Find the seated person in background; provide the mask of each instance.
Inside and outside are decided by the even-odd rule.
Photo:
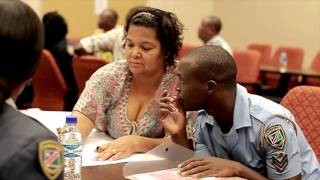
[[[320,175],[320,168],[319,163],[313,151],[308,143],[299,126],[295,123],[293,115],[284,107],[260,96],[249,94],[244,87],[236,83],[236,77],[237,71],[235,63],[231,55],[221,47],[211,45],[207,45],[191,51],[184,57],[177,69],[177,74],[180,78],[180,83],[176,90],[180,93],[175,97],[163,97],[160,104],[162,117],[161,121],[166,130],[170,133],[173,141],[186,147],[191,147],[190,141],[186,139],[185,124],[185,110],[190,111],[199,110],[195,138],[196,155],[201,155],[205,157],[195,157],[184,162],[179,165],[181,175],[198,177],[215,176],[219,177],[238,176],[248,179],[318,179]]]
[[[208,16],[203,18],[200,25],[198,29],[198,37],[207,45],[214,45],[219,46],[223,48],[227,51],[228,51],[230,55],[232,55],[232,51],[229,45],[219,34],[221,30],[222,26],[222,23],[220,19],[216,16]]]
[[[50,131],[40,123],[16,110],[14,101],[35,72],[39,63],[41,51],[43,47],[43,28],[40,20],[37,15],[29,6],[22,2],[17,0],[0,0],[0,51],[1,55],[0,64],[0,152],[0,179],[12,180],[21,179],[28,180],[63,179],[63,148],[57,141],[57,137]],[[54,164],[47,162],[49,158],[56,160]],[[48,172],[49,167],[54,173]]]
[[[118,14],[115,10],[111,9],[106,9],[104,10],[103,10],[99,17],[98,24],[98,29],[93,33],[95,34],[99,34],[104,33],[116,27],[117,22],[118,18]]]
[[[78,125],[84,139],[88,136],[92,129],[95,128],[117,139],[108,144],[103,145],[97,148],[99,160],[123,158],[137,152],[146,152],[160,144],[168,138],[164,138],[166,134],[159,120],[160,114],[158,103],[161,97],[161,92],[166,88],[170,94],[175,94],[175,88],[179,78],[173,72],[175,59],[182,45],[182,25],[172,13],[149,7],[138,7],[131,10],[128,14],[125,27],[125,42],[124,46],[126,58],[106,65],[93,74],[89,81],[87,81],[86,86],[74,108],[73,114],[78,116]],[[192,133],[192,122],[191,117],[188,126],[188,132]]]
[[[117,22],[118,18],[118,15],[116,11],[109,9],[105,9],[102,13],[99,18],[98,27],[103,29],[103,33],[94,32],[96,34],[82,39],[81,39],[79,44],[75,47],[74,52],[75,54],[80,55],[93,54],[99,57],[108,61],[111,61],[110,57],[112,57],[112,60],[121,60],[125,58],[124,53],[122,48],[123,44],[123,35],[124,29],[120,26],[116,27]]]
[[[45,33],[45,43],[44,47],[49,50],[55,59],[57,63],[65,81],[68,88],[68,91],[65,96],[65,110],[71,111],[77,101],[78,89],[75,79],[72,66],[72,56],[68,52],[67,48],[68,44],[66,37],[68,30],[67,24],[64,18],[57,12],[49,12],[44,15],[42,19]]]

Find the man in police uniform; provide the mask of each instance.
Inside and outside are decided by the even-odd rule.
[[[236,66],[232,56],[220,47],[207,45],[194,50],[185,57],[178,66],[177,73],[180,78],[180,86],[176,89],[179,93],[178,97],[163,97],[160,104],[163,117],[161,121],[164,126],[170,133],[173,141],[190,148],[192,144],[186,139],[184,110],[199,110],[197,129],[195,135],[195,146],[197,155],[208,156],[210,157],[195,157],[180,164],[181,175],[198,177],[215,176],[237,176],[249,179],[308,179],[313,180],[320,177],[320,168],[318,160],[292,115],[289,111],[280,105],[259,96],[248,94],[245,88],[236,83]]]
[[[38,64],[41,51],[43,47],[43,32],[42,25],[37,15],[29,6],[22,2],[17,0],[0,0],[0,52],[1,56],[0,61],[0,152],[0,179],[12,180],[20,179],[29,180],[52,179],[63,179],[63,148],[57,141],[57,137],[45,127],[35,120],[17,111],[15,106],[14,101],[34,73]]]

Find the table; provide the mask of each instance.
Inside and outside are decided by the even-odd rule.
[[[119,163],[121,164],[104,165],[94,166],[90,166],[82,167],[81,174],[82,177],[80,178],[83,180],[109,180],[107,179],[114,180],[122,180],[126,179],[123,175],[123,166],[126,164],[124,163]]]
[[[139,172],[140,173],[150,172],[153,170],[159,171],[159,167],[164,168],[167,173],[167,168],[176,168],[179,163],[187,159],[193,155],[193,151],[177,145],[171,142],[163,143],[155,148],[146,153],[135,154],[131,156],[125,160],[118,160],[118,162],[114,164],[103,164],[107,161],[99,162],[93,161],[91,157],[93,150],[98,145],[94,143],[109,141],[104,133],[93,130],[86,141],[83,151],[85,153],[82,157],[81,179],[86,180],[109,180],[107,179],[115,180],[119,180],[126,179],[123,174],[124,165],[128,164],[126,171],[126,176],[129,175],[129,176],[134,175]],[[54,133],[57,134],[56,128],[64,126],[66,116],[72,112],[54,111],[42,111],[39,109],[30,109],[21,111],[23,113],[32,117],[36,119]],[[204,178],[207,179],[216,179],[214,178]],[[131,169],[129,167],[130,165]]]
[[[286,93],[288,88],[288,84],[290,79],[292,75],[296,75],[301,77],[301,81],[300,84],[305,84],[305,78],[308,77],[319,77],[320,79],[320,71],[318,71],[311,69],[308,68],[304,69],[288,68],[284,69],[279,67],[273,66],[261,65],[260,68],[260,72],[262,72],[262,80],[263,82],[264,75],[265,73],[269,73],[280,74],[281,76],[277,86],[277,92],[276,94],[280,96],[284,96]]]
[[[262,65],[260,67],[260,71],[263,72],[273,73],[280,74],[298,75],[300,75],[306,77],[320,77],[320,71],[318,71],[311,69],[308,68],[304,69],[289,68],[283,69],[279,67],[274,66]]]

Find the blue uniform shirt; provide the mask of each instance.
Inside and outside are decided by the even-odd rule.
[[[198,123],[195,135],[196,147],[196,155],[207,156],[214,156],[239,162],[267,177],[274,179],[283,179],[292,177],[301,174],[303,179],[308,179],[312,180],[320,177],[320,167],[319,162],[298,125],[294,121],[293,115],[285,108],[279,104],[273,102],[260,96],[249,94],[244,87],[237,85],[236,96],[233,118],[233,126],[227,134],[223,134],[213,116],[204,111],[199,111],[198,119]]]

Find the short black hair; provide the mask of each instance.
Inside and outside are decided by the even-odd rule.
[[[215,16],[207,16],[208,20],[208,24],[211,30],[217,33],[218,34],[219,34],[221,29],[222,29],[222,23],[219,17]]]
[[[192,50],[183,58],[182,63],[185,59],[187,61],[191,61],[194,66],[196,72],[198,72],[194,75],[203,80],[215,80],[218,84],[236,86],[236,80],[237,70],[235,62],[232,56],[224,49],[218,46],[212,45],[205,45],[200,47],[199,47]]]
[[[63,16],[58,13],[57,11],[52,11],[54,12],[49,12],[44,15],[42,19],[45,33],[45,48],[49,49],[53,46],[57,44],[59,42],[64,39],[68,32],[68,27],[66,22]]]
[[[19,86],[19,85],[32,77],[39,64],[41,51],[43,47],[43,28],[40,20],[36,13],[26,4],[18,0],[0,0],[0,20],[1,24],[0,29],[0,101],[0,110],[2,107],[5,100],[11,96],[12,90]]]
[[[113,9],[105,9],[101,14],[105,13],[106,12],[110,12],[113,17],[114,22],[116,23],[118,19],[118,13]]]
[[[148,27],[155,28],[157,33],[157,37],[160,42],[163,53],[165,57],[165,64],[170,66],[174,65],[174,61],[178,54],[178,53],[182,46],[182,42],[183,36],[182,38],[183,25],[173,13],[150,7],[136,7],[131,9],[127,15],[125,27],[124,39],[126,38],[130,25],[134,25]]]

